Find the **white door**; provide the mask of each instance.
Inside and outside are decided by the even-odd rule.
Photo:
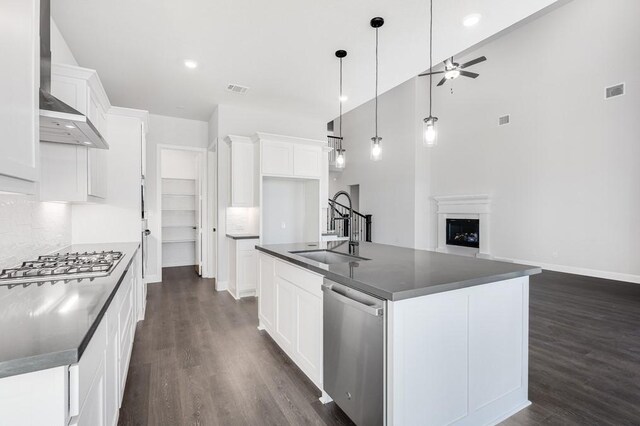
[[[195,268],[198,275],[202,276],[202,237],[203,191],[203,181],[202,176],[205,164],[203,156],[200,154],[196,156],[196,195],[195,200],[196,204],[195,221],[196,219],[195,228]]]

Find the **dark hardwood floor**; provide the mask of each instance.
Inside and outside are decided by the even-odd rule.
[[[333,404],[322,405],[318,400],[319,392],[266,334],[257,330],[257,302],[252,298],[236,302],[227,292],[213,292],[213,281],[198,278],[191,267],[164,269],[164,284],[149,284],[146,320],[138,324],[119,425],[265,425],[350,424],[349,419]],[[505,421],[503,425],[640,425],[640,286],[560,273],[545,272],[531,279],[530,314],[530,394],[531,406]]]

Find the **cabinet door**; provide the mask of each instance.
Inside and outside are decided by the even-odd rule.
[[[264,141],[262,143],[262,156],[261,165],[263,174],[289,176],[293,176],[294,155],[293,144],[284,142]]]
[[[314,146],[295,144],[294,149],[294,175],[301,177],[320,177],[322,173],[321,165],[322,167],[322,149],[318,146]]]
[[[104,426],[106,418],[105,401],[105,369],[104,356],[88,392],[86,398],[78,416],[76,424],[79,426],[85,425],[100,426]]]
[[[264,327],[271,331],[274,327],[275,321],[275,292],[274,259],[265,255],[259,255],[259,292],[258,296],[259,308],[259,315]]]
[[[292,354],[294,349],[296,328],[295,323],[295,295],[296,289],[294,285],[278,276],[275,277],[276,301],[276,317],[275,338],[279,344],[286,353]]]
[[[294,357],[295,357],[299,366],[315,384],[322,383],[323,338],[322,329],[323,318],[322,311],[322,298],[312,294],[298,287],[295,294],[296,326],[296,333]]]
[[[118,319],[116,310],[109,310],[108,315],[109,331],[106,351],[105,370],[105,401],[106,423],[109,426],[114,426],[120,405],[119,395],[118,372]]]
[[[232,160],[231,169],[231,205],[234,207],[252,207],[254,204],[254,177],[256,172],[254,169],[254,147],[252,143],[242,143],[234,142],[231,147],[232,152],[231,155]]]
[[[108,184],[108,159],[109,151],[100,149],[88,149],[88,195],[104,199],[107,198]]]
[[[237,266],[238,270],[237,275],[237,291],[240,297],[241,297],[255,293],[257,281],[257,252],[253,249],[248,251],[239,251],[237,258]]]
[[[3,63],[0,69],[0,151],[0,191],[17,192],[31,194],[35,193],[35,184],[37,177],[39,139],[38,102],[39,75],[38,71],[39,63],[38,53],[39,33],[39,2],[32,0],[0,2],[0,15],[3,19],[0,28],[0,51],[3,57]]]
[[[88,155],[86,147],[64,144],[48,143],[42,142],[40,146],[41,158],[41,168],[40,201],[86,201],[88,181],[87,175],[88,165]]]

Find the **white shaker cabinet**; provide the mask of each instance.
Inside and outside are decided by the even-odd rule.
[[[0,191],[32,194],[36,193],[36,183],[38,179],[39,118],[39,2],[34,0],[0,2],[0,13],[3,23],[0,27],[0,50],[4,59],[0,68],[0,154]]]
[[[318,178],[322,176],[322,147],[317,145],[295,144],[294,147],[294,176],[299,177],[314,178]]]
[[[294,152],[292,143],[266,140],[261,143],[261,164],[262,174],[266,175],[283,176],[292,176],[294,169]]]
[[[225,139],[230,148],[230,207],[252,207],[258,205],[257,194],[258,196],[257,179],[258,173],[255,159],[256,155],[255,143],[247,137],[229,135]]]
[[[256,295],[258,279],[258,257],[255,245],[259,243],[259,238],[240,239],[236,239],[229,237],[229,251],[230,273],[228,290],[235,299]]]
[[[321,288],[323,277],[263,253],[259,252],[259,328],[266,330],[285,352],[312,381],[322,390],[323,334],[322,292]]]

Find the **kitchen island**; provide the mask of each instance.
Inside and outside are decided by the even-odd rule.
[[[122,252],[122,257],[107,276],[5,285],[0,285],[0,403],[0,424],[48,424],[52,425],[83,424],[115,424],[123,394],[136,324],[143,317],[146,294],[141,278],[139,243],[84,244],[74,245],[61,249],[58,253],[106,251]]]
[[[326,314],[328,282],[378,298],[384,307],[383,322],[383,382],[381,396],[383,406],[377,424],[472,425],[496,424],[528,405],[528,315],[529,275],[541,272],[536,267],[363,242],[351,250],[347,241],[256,246],[259,251],[259,328],[266,330],[323,393],[321,400],[328,402],[333,397],[347,413],[356,412],[359,407],[348,407],[359,396],[350,390],[342,395],[326,394],[324,385],[327,380],[350,373],[340,365],[332,366],[337,371],[326,371],[327,351],[338,352],[347,348],[336,348],[333,341],[326,347],[327,333],[323,334],[323,325],[333,318],[323,318]],[[349,346],[364,345],[356,333]],[[347,329],[353,325],[345,323],[342,328]]]

